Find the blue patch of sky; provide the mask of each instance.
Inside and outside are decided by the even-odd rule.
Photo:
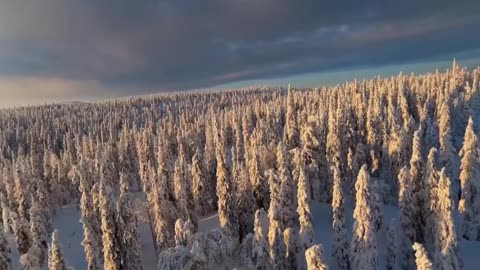
[[[406,63],[376,66],[360,66],[349,68],[327,71],[314,72],[262,79],[248,80],[241,81],[223,84],[212,87],[212,89],[229,89],[245,87],[257,85],[278,87],[281,86],[287,86],[289,83],[292,87],[303,88],[308,88],[334,85],[357,79],[360,80],[373,78],[378,76],[383,77],[388,77],[398,75],[399,73],[410,74],[410,73],[419,74],[434,72],[438,69],[441,72],[449,69],[454,58],[460,66],[464,66],[470,69],[475,68],[480,66],[480,49],[453,54],[450,54],[428,58],[418,62],[408,62]]]

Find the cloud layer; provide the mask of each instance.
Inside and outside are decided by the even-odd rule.
[[[130,1],[126,0],[82,1],[48,0],[39,1],[25,0],[0,0],[0,85],[0,98],[12,97],[16,85],[24,85],[23,98],[62,96],[68,97],[117,96],[147,93],[159,89],[178,89],[204,87],[237,81],[364,65],[386,64],[432,57],[480,48],[480,36],[476,34],[480,25],[480,2],[476,0],[453,1],[441,0],[408,1],[376,0],[357,1],[281,0],[210,0],[206,1],[164,0]],[[34,81],[37,88],[28,90],[26,86]],[[57,86],[59,93],[48,90]],[[22,96],[17,93],[15,98],[21,100]]]

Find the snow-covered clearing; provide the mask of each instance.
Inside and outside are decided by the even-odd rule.
[[[87,264],[84,249],[81,244],[83,237],[83,229],[80,220],[80,210],[77,206],[69,205],[58,210],[54,222],[54,228],[59,228],[59,236],[66,259],[76,270],[87,269]],[[145,270],[149,270],[156,269],[157,259],[155,254],[150,226],[147,222],[139,222],[139,235],[142,248],[142,261]],[[218,215],[214,214],[203,218],[199,221],[199,231],[204,232],[219,226]],[[20,269],[19,256],[13,235],[9,234],[8,240],[12,253],[12,261],[14,269]],[[43,269],[47,269],[46,264]]]

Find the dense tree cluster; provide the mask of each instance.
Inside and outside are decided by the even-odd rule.
[[[311,89],[258,88],[219,92],[196,92],[159,95],[93,103],[1,109],[0,117],[0,269],[11,269],[11,250],[5,239],[14,237],[22,269],[38,269],[48,264],[49,269],[69,269],[60,247],[53,221],[60,207],[73,204],[80,207],[84,247],[89,270],[143,269],[138,212],[146,212],[159,269],[221,269],[232,266],[248,269],[329,269],[347,270],[357,269],[460,269],[462,264],[458,244],[461,239],[480,241],[480,145],[478,140],[480,109],[480,68],[470,71],[453,63],[450,70],[422,75],[405,75],[344,83],[336,86]],[[332,206],[333,253],[327,255],[315,235],[312,201]],[[218,213],[221,227],[205,232],[198,232],[199,217]],[[399,208],[398,222],[383,221],[386,204]],[[379,236],[387,236],[386,253],[377,249]],[[348,215],[354,219],[353,227],[347,224]],[[458,224],[453,220],[457,213],[461,220]]]

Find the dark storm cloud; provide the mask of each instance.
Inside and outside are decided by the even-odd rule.
[[[199,1],[177,0],[164,1],[90,0],[77,1],[55,0],[0,0],[0,79],[20,80],[26,78],[61,80],[74,84],[92,82],[92,86],[102,85],[102,91],[122,95],[146,92],[150,89],[203,87],[233,81],[321,70],[346,68],[357,65],[370,65],[432,57],[446,53],[457,52],[479,48],[480,36],[476,34],[480,25],[480,4],[479,0],[453,1],[440,0],[408,1],[373,0],[361,1],[276,0],[219,0]],[[96,95],[95,91],[82,90],[89,95]],[[83,91],[71,86],[70,92]]]

